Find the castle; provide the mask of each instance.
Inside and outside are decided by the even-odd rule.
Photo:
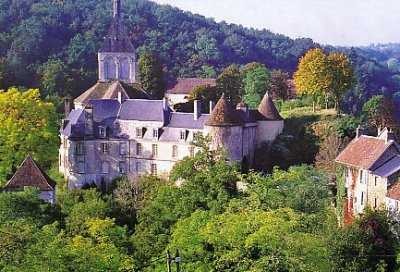
[[[243,102],[234,107],[222,96],[215,107],[210,103],[210,113],[202,113],[199,101],[194,101],[194,113],[175,112],[170,106],[167,99],[159,100],[152,100],[147,93],[142,90],[137,82],[136,72],[137,68],[135,50],[128,38],[121,17],[121,7],[120,0],[113,0],[113,20],[108,34],[98,55],[99,74],[98,83],[74,100],[74,107],[63,122],[60,132],[61,144],[59,151],[59,170],[66,178],[71,188],[78,188],[94,182],[99,186],[108,184],[115,178],[121,176],[133,177],[145,174],[162,175],[167,176],[176,163],[186,157],[193,156],[198,150],[192,143],[196,135],[209,135],[212,140],[210,144],[212,148],[224,147],[230,160],[249,165],[253,164],[255,149],[265,143],[272,142],[283,130],[284,122],[273,102],[271,97],[266,94],[259,106],[258,110],[251,110]]]

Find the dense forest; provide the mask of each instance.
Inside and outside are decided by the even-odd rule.
[[[0,88],[5,89],[11,86],[21,86],[29,88],[40,88],[43,96],[54,95],[63,96],[67,93],[77,96],[97,80],[97,60],[96,55],[103,38],[106,34],[111,20],[111,0],[90,0],[86,1],[68,0],[30,0],[22,1],[0,0]],[[306,38],[294,39],[265,30],[257,30],[223,22],[217,23],[213,20],[168,6],[162,6],[146,0],[127,0],[122,2],[124,7],[124,17],[131,39],[139,54],[145,51],[155,51],[164,65],[169,83],[175,78],[188,76],[215,77],[224,68],[233,63],[242,65],[255,61],[263,63],[270,69],[281,69],[291,74],[296,68],[299,58],[310,48],[321,46]],[[338,48],[323,46],[328,51],[339,50],[349,54],[356,68],[357,76],[357,86],[348,93],[344,108],[349,112],[359,111],[363,103],[374,94],[380,94],[384,89],[394,93],[399,87],[398,44],[360,48]]]

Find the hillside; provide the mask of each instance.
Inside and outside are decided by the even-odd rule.
[[[90,0],[86,1],[68,0],[60,1],[30,0],[22,1],[0,0],[0,88],[6,88],[13,85],[41,88],[43,95],[54,94],[63,96],[67,92],[76,96],[96,81],[96,54],[101,42],[107,31],[111,18],[111,0]],[[223,22],[218,24],[213,20],[168,6],[162,6],[146,0],[124,0],[125,20],[132,40],[139,53],[148,48],[157,52],[165,66],[169,81],[179,76],[214,76],[231,63],[244,64],[254,61],[262,62],[270,68],[278,68],[291,72],[295,70],[299,58],[307,50],[318,45],[310,39],[294,39],[265,30],[256,30]],[[356,60],[356,65],[362,72],[360,84],[368,96],[379,91],[383,87],[394,91],[398,85],[392,77],[393,73],[372,56],[376,50],[325,47],[329,50],[341,50],[353,55]],[[359,98],[360,89],[352,95]],[[362,77],[367,72],[369,77]]]

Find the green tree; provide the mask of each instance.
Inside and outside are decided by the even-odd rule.
[[[68,91],[65,89],[66,85],[66,81],[67,75],[65,74],[66,68],[65,64],[61,60],[57,59],[50,59],[45,63],[41,66],[40,70],[41,78],[41,88],[43,92],[42,95],[45,96],[57,95],[62,96]]]
[[[140,56],[139,61],[139,76],[141,84],[144,90],[148,93],[155,99],[159,99],[163,98],[166,86],[165,87],[164,74],[163,68],[158,58],[154,53],[149,52],[145,52]]]
[[[271,78],[270,89],[269,87],[270,92],[273,96],[282,100],[287,100],[290,96],[291,86],[290,88],[289,81],[289,75],[288,73],[281,70],[272,70],[271,73]]]
[[[219,98],[223,93],[229,102],[236,104],[241,101],[243,93],[242,75],[238,66],[236,65],[231,65],[226,68],[223,71],[217,78],[217,88]]]
[[[363,106],[362,113],[363,111],[364,120],[368,123],[366,124],[373,127],[378,130],[386,127],[391,128],[399,127],[398,126],[394,116],[395,106],[392,99],[388,97],[382,95],[378,95],[373,97],[366,102]]]
[[[385,265],[388,272],[397,271],[396,256],[396,250],[398,245],[398,241],[393,232],[393,227],[386,211],[378,211],[376,212],[368,211],[351,225],[346,228],[339,229],[331,235],[329,243],[330,259],[333,272],[356,271],[369,271],[373,272]]]
[[[268,89],[270,82],[270,74],[265,65],[258,63],[254,62],[248,64],[244,67],[242,72],[243,76],[243,87],[244,91],[243,100],[249,107],[254,109],[257,108]]]
[[[0,161],[0,184],[4,182],[28,154],[31,154],[39,163],[43,167],[48,167],[57,160],[57,153],[58,141],[55,109],[53,104],[40,100],[40,95],[38,90],[30,90],[22,92],[15,88],[12,88],[7,91],[0,92],[0,155],[2,159]]]

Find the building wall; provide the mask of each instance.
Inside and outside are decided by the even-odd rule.
[[[269,143],[275,140],[277,136],[279,136],[283,131],[284,125],[284,121],[282,120],[280,121],[258,121],[257,124],[257,137],[256,135],[257,142],[257,146],[261,146],[264,143]]]
[[[99,80],[104,82],[111,80],[118,79],[127,83],[135,83],[136,79],[137,67],[135,54],[129,53],[98,53],[98,62]]]
[[[243,128],[240,126],[230,126],[222,127],[206,126],[205,129],[206,133],[211,136],[211,144],[214,149],[221,147],[225,148],[228,154],[228,157],[232,160],[241,162],[243,158]]]

